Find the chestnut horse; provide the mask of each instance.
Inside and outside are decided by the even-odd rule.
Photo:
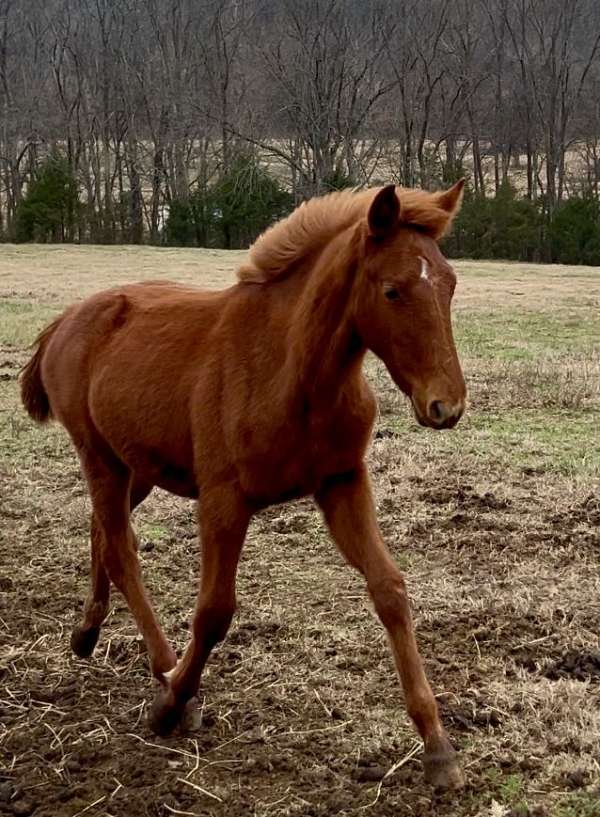
[[[68,309],[41,333],[21,379],[22,400],[29,414],[40,423],[54,417],[69,431],[91,494],[91,588],[80,624],[73,631],[71,645],[78,657],[91,656],[108,610],[111,581],[123,594],[147,646],[152,671],[162,685],[151,711],[150,725],[158,734],[167,734],[180,722],[187,702],[196,694],[211,648],[226,636],[236,606],[235,575],[249,521],[255,512],[270,505],[313,494],[334,539],[347,561],[363,574],[377,613],[386,629],[410,714],[424,742],[425,776],[437,786],[460,787],[464,778],[445,731],[417,648],[404,579],[385,546],[378,528],[365,457],[376,412],[376,401],[361,371],[365,353],[371,349],[384,363],[396,384],[410,398],[418,422],[435,429],[452,428],[463,413],[466,390],[452,335],[450,308],[456,277],[437,246],[461,204],[463,182],[438,194],[387,187],[359,192],[342,192],[311,200],[260,236],[238,273],[239,283],[224,291],[204,292],[169,283],[132,284],[99,293]],[[198,517],[202,548],[202,571],[190,642],[180,661],[163,633],[142,581],[130,516],[156,485],[182,497],[198,498]]]

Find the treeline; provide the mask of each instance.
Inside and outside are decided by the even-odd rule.
[[[507,181],[493,197],[476,196],[468,188],[462,208],[451,235],[445,241],[445,253],[451,257],[464,257],[478,259],[503,259],[521,261],[600,265],[600,201],[590,196],[566,198],[549,212],[543,200],[532,201],[516,195],[514,188]]]
[[[242,247],[268,222],[305,198],[347,184],[373,184],[390,180],[406,186],[437,187],[467,175],[471,191],[451,246],[455,253],[496,255],[556,259],[560,242],[555,231],[574,212],[595,230],[573,242],[587,247],[577,260],[594,258],[600,191],[600,4],[593,0],[317,0],[0,0],[0,236],[5,240],[184,243]]]

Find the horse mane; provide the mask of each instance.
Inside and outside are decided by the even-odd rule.
[[[381,188],[358,190],[345,190],[310,199],[299,206],[287,217],[276,223],[261,234],[250,248],[248,261],[239,268],[237,275],[240,282],[264,283],[282,276],[293,263],[327,243],[338,234],[366,217],[372,201]],[[450,225],[453,213],[441,206],[440,193],[432,193],[416,189],[396,188],[400,201],[400,223],[420,230],[437,240],[442,237]]]

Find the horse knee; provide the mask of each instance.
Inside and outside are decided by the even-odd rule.
[[[399,572],[369,585],[368,589],[379,617],[387,630],[408,626],[411,620],[410,608],[404,580]]]
[[[135,541],[131,535],[125,541],[111,542],[103,541],[101,549],[101,562],[110,580],[120,591],[124,592],[125,585],[133,578],[140,578],[140,569]]]
[[[125,578],[127,571],[122,559],[119,558],[119,554],[108,548],[103,548],[102,553],[102,564],[111,582],[123,593]]]

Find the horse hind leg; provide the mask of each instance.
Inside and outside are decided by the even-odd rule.
[[[71,636],[71,648],[76,655],[81,658],[89,658],[93,652],[99,637],[100,629],[109,611],[110,591],[110,579],[102,562],[102,530],[94,514],[92,514],[90,530],[91,550],[91,585],[90,592],[85,602],[82,622],[74,627]],[[151,492],[152,486],[140,480],[134,479],[130,490],[130,511],[134,510]]]
[[[91,656],[98,640],[100,628],[108,613],[110,596],[110,579],[102,563],[101,553],[102,549],[102,533],[94,514],[92,514],[90,535],[91,543],[91,587],[90,592],[84,604],[83,619],[81,623],[73,628],[70,641],[72,650],[79,658],[87,658]]]
[[[175,663],[175,653],[168,644],[158,624],[142,583],[137,556],[137,540],[129,522],[130,512],[142,502],[153,488],[140,480],[133,480],[120,463],[118,468],[109,469],[96,457],[93,465],[87,457],[83,462],[94,509],[91,527],[92,583],[91,590],[85,604],[83,622],[74,628],[71,638],[72,650],[80,657],[88,657],[93,651],[98,639],[100,627],[108,612],[111,580],[123,594],[146,642],[154,672],[163,672]]]

